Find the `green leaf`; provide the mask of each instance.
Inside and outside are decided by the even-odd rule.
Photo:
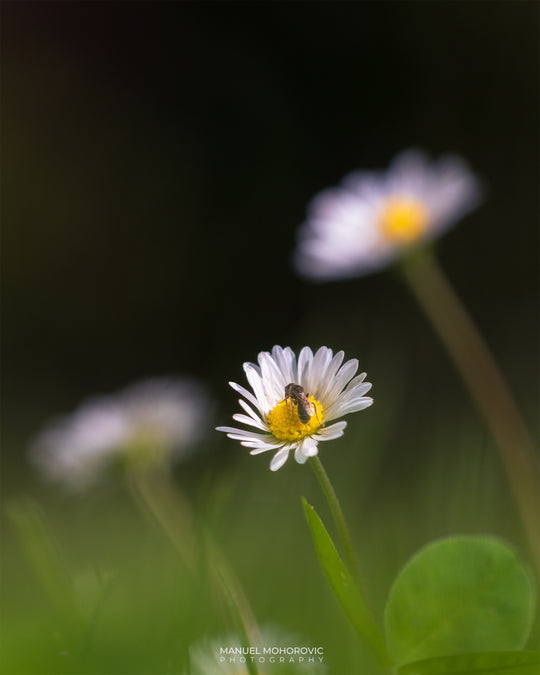
[[[504,675],[537,675],[540,670],[540,652],[534,651],[517,652],[513,651],[503,651],[499,652],[489,652],[465,654],[429,659],[407,664],[398,670],[400,675],[479,675],[483,674]]]
[[[352,624],[363,639],[371,646],[381,663],[386,664],[390,663],[383,637],[364,599],[358,589],[352,577],[341,560],[333,542],[320,518],[314,509],[303,497],[302,500],[305,513],[319,561],[338,600]]]
[[[385,612],[385,626],[389,651],[399,665],[432,657],[500,650],[514,650],[522,647],[529,633],[533,611],[532,583],[516,555],[507,545],[492,537],[476,537],[460,536],[434,542],[421,549],[406,565],[396,579],[390,592]]]

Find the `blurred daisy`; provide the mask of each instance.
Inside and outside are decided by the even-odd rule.
[[[307,647],[302,639],[274,629],[263,629],[260,644],[254,647],[251,654],[246,654],[242,648],[240,640],[236,637],[231,637],[221,640],[203,640],[190,647],[190,675],[248,675],[247,661],[253,658],[260,674],[269,675],[274,674],[323,675],[327,672],[325,664],[324,650]]]
[[[430,162],[423,153],[411,150],[398,155],[385,172],[357,172],[345,177],[340,186],[323,191],[313,199],[308,208],[308,217],[300,229],[295,261],[296,269],[305,277],[322,280],[340,279],[368,274],[385,266],[412,246],[436,237],[479,204],[481,195],[479,182],[462,159],[448,155],[435,162]]]
[[[344,354],[342,350],[333,356],[332,350],[322,346],[314,355],[309,347],[303,347],[297,359],[291,348],[276,346],[270,352],[261,352],[258,357],[258,366],[248,362],[243,366],[253,393],[232,381],[229,385],[245,398],[238,401],[246,414],[234,414],[233,419],[251,428],[246,430],[229,427],[218,427],[219,431],[225,432],[229,438],[239,440],[243,446],[251,448],[251,455],[277,450],[270,464],[271,471],[277,471],[287,460],[291,450],[295,451],[295,460],[302,464],[317,454],[319,441],[331,440],[342,436],[347,423],[343,421],[332,424],[328,423],[347,414],[361,410],[371,405],[374,400],[363,395],[371,389],[371,384],[364,381],[366,374],[354,375],[358,369],[358,360],[352,359],[343,364]]]
[[[208,411],[207,395],[199,384],[191,380],[158,378],[140,382],[116,394],[94,398],[85,403],[69,416],[55,421],[38,436],[30,450],[31,458],[50,479],[61,482],[74,489],[84,488],[98,478],[104,469],[116,459],[141,458],[145,455],[155,461],[170,461],[190,453],[199,436]]]

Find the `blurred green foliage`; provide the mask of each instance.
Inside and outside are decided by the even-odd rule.
[[[3,516],[2,632],[3,638],[3,670],[6,674],[107,673],[180,673],[185,664],[189,646],[204,638],[223,639],[234,631],[234,622],[215,583],[210,583],[212,561],[201,556],[196,577],[190,576],[167,537],[138,510],[129,493],[115,477],[85,495],[67,495],[58,489],[19,484],[21,492],[33,491],[32,512],[37,513],[65,573],[77,608],[76,617],[66,618],[39,575],[40,561],[33,560],[11,523]],[[391,582],[411,554],[432,538],[458,533],[488,533],[507,538],[527,560],[527,554],[494,449],[486,438],[479,444],[477,427],[468,414],[457,416],[450,427],[442,419],[430,426],[432,443],[423,463],[415,463],[413,475],[403,469],[401,482],[386,468],[387,463],[406,451],[411,439],[399,443],[382,420],[397,415],[397,400],[383,407],[377,399],[373,408],[352,418],[345,437],[322,448],[322,457],[347,514],[358,559],[380,622]],[[218,437],[201,462],[195,459],[177,468],[176,484],[193,505],[199,524],[210,528],[243,585],[258,621],[304,637],[307,643],[323,647],[330,674],[370,675],[377,672],[336,602],[319,567],[302,513],[300,495],[305,495],[329,524],[332,520],[312,472],[292,461],[274,475],[267,469],[267,456],[250,458],[242,447]],[[377,386],[383,400],[390,386],[383,378]],[[220,453],[232,452],[232,460],[223,466]],[[12,513],[20,502],[16,496],[9,506]],[[537,633],[533,632],[529,644],[534,647]]]

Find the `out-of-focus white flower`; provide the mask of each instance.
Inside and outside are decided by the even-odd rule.
[[[334,280],[364,275],[382,268],[410,247],[439,235],[480,203],[481,189],[478,180],[461,158],[446,156],[433,163],[420,151],[409,150],[397,156],[385,172],[356,172],[345,177],[339,187],[331,188],[319,193],[308,206],[307,220],[300,227],[295,262],[296,269],[305,277],[320,280]]]
[[[200,435],[209,412],[209,401],[203,386],[192,380],[173,378],[157,378],[137,383],[116,394],[94,398],[83,404],[70,415],[52,422],[36,439],[30,449],[31,458],[42,470],[47,477],[75,489],[81,489],[93,482],[111,461],[137,453],[143,449],[148,453],[155,453],[159,459],[173,460],[189,454]]]
[[[340,351],[334,356],[332,350],[321,346],[315,354],[306,346],[300,351],[298,359],[290,347],[274,346],[271,352],[261,352],[258,356],[258,366],[248,362],[243,366],[253,393],[231,381],[230,386],[243,396],[247,401],[240,399],[239,403],[247,414],[233,414],[234,421],[247,425],[252,429],[238,429],[230,427],[218,427],[219,431],[226,432],[229,438],[239,440],[243,446],[250,448],[252,456],[268,451],[276,451],[270,466],[272,471],[278,470],[286,461],[291,450],[295,450],[295,460],[302,464],[318,453],[318,442],[334,439],[342,436],[347,423],[342,421],[329,425],[331,421],[347,414],[361,410],[371,405],[374,400],[363,395],[371,388],[371,384],[364,381],[366,373],[354,377],[358,367],[358,360],[352,359],[343,364],[344,352]],[[300,385],[305,396],[303,400],[294,392],[288,397],[286,390],[289,384]]]
[[[240,640],[235,636],[217,640],[204,640],[190,647],[190,675],[248,675],[247,661],[253,659],[259,673],[266,675],[323,675],[327,672],[325,661],[324,648],[307,645],[301,638],[273,629],[263,629],[260,644],[252,646],[251,649],[242,648]]]

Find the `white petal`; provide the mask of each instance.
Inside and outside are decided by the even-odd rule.
[[[318,451],[318,444],[316,440],[311,437],[307,437],[297,448],[295,452],[295,459],[298,463],[303,464],[307,461],[308,458],[317,455]]]
[[[299,384],[304,387],[306,387],[309,380],[309,373],[313,356],[312,350],[307,346],[302,348],[299,355],[298,360],[298,380],[297,384]]]
[[[314,436],[315,439],[323,441],[332,440],[339,437],[343,436],[347,423],[346,421],[341,421],[334,424],[321,428]]]
[[[261,377],[260,369],[252,364],[244,364],[244,369],[248,380],[252,388],[259,403],[259,406],[262,411],[266,413],[272,406],[269,401],[266,394]]]
[[[229,438],[236,440],[252,440],[266,442],[273,439],[273,437],[270,433],[266,434],[260,434],[252,431],[248,429],[238,429],[230,427],[217,427],[216,429],[219,431],[225,432]]]
[[[360,374],[355,376],[348,384],[346,388],[347,392],[348,391],[359,385],[361,385],[364,381],[367,374],[364,372]],[[368,391],[371,386],[373,386],[369,383],[364,383],[369,387],[364,391]]]
[[[340,351],[333,357],[324,374],[324,382],[317,387],[317,397],[324,406],[328,393],[331,389],[334,378],[344,358],[344,352]]]
[[[356,372],[359,364],[357,359],[351,359],[342,366],[335,377],[331,388],[327,395],[328,401],[330,405],[334,402],[345,386],[349,382]]]
[[[283,378],[286,384],[297,381],[296,356],[290,347],[282,348],[276,345],[272,350],[272,355],[283,375]]]
[[[437,166],[437,172],[433,176],[429,192],[426,188],[423,198],[428,207],[433,219],[433,233],[437,234],[480,204],[482,200],[482,188],[479,181],[472,173],[464,162],[458,158],[449,156],[441,158]]]
[[[350,388],[347,388],[347,393],[356,396],[362,396],[366,393],[372,388],[372,384],[368,382],[364,382],[356,385]]]
[[[243,396],[249,401],[258,409],[260,410],[260,404],[257,400],[255,396],[250,392],[240,385],[233,382],[229,382],[229,384],[232,388]]]
[[[242,408],[247,412],[250,417],[256,421],[261,421],[261,417],[242,399],[239,399],[238,401]]]
[[[259,354],[259,360],[262,376],[262,382],[269,401],[274,405],[283,397],[284,390],[287,383],[284,378],[276,362],[268,352],[263,352]]]
[[[374,400],[370,397],[361,397],[359,398],[354,398],[350,400],[344,399],[345,400],[338,399],[335,404],[326,411],[326,419],[329,421],[350,413],[359,411],[371,406]]]
[[[233,415],[233,419],[238,422],[251,426],[258,428],[264,431],[268,431],[268,429],[260,420],[254,419],[250,416],[245,415],[238,413]]]
[[[429,179],[431,171],[427,156],[422,152],[414,149],[403,152],[396,157],[392,162],[387,173],[384,177],[386,183],[386,187],[389,194],[404,194],[421,195],[425,185]]]
[[[286,446],[280,450],[276,453],[271,461],[270,467],[271,471],[276,471],[283,466],[283,464],[287,461],[290,450],[290,446]]]
[[[298,446],[296,449],[295,454],[295,461],[300,464],[304,464],[307,462],[308,458],[307,456],[303,454],[302,450],[302,446]]]
[[[226,426],[220,426],[215,428],[217,429],[215,430],[227,433],[232,432],[237,433],[242,433],[246,434],[251,433],[246,430],[238,429]]]
[[[332,359],[332,350],[323,346],[318,349],[315,355],[311,366],[309,380],[306,384],[306,393],[313,394],[318,393],[320,387],[320,383],[325,382],[325,375],[328,367]]]
[[[227,433],[227,437],[231,438],[233,440],[237,440],[242,441],[247,440],[250,442],[256,442],[257,440],[249,432],[243,433],[245,434],[235,433],[237,434],[231,432]]]
[[[263,453],[272,450],[283,447],[283,443],[279,444],[269,444],[262,446],[249,446],[246,444],[242,444],[246,447],[253,447],[254,449],[250,451],[250,455],[255,455]]]
[[[302,447],[302,453],[308,457],[312,457],[318,454],[318,443],[314,438],[310,438],[305,441]]]

